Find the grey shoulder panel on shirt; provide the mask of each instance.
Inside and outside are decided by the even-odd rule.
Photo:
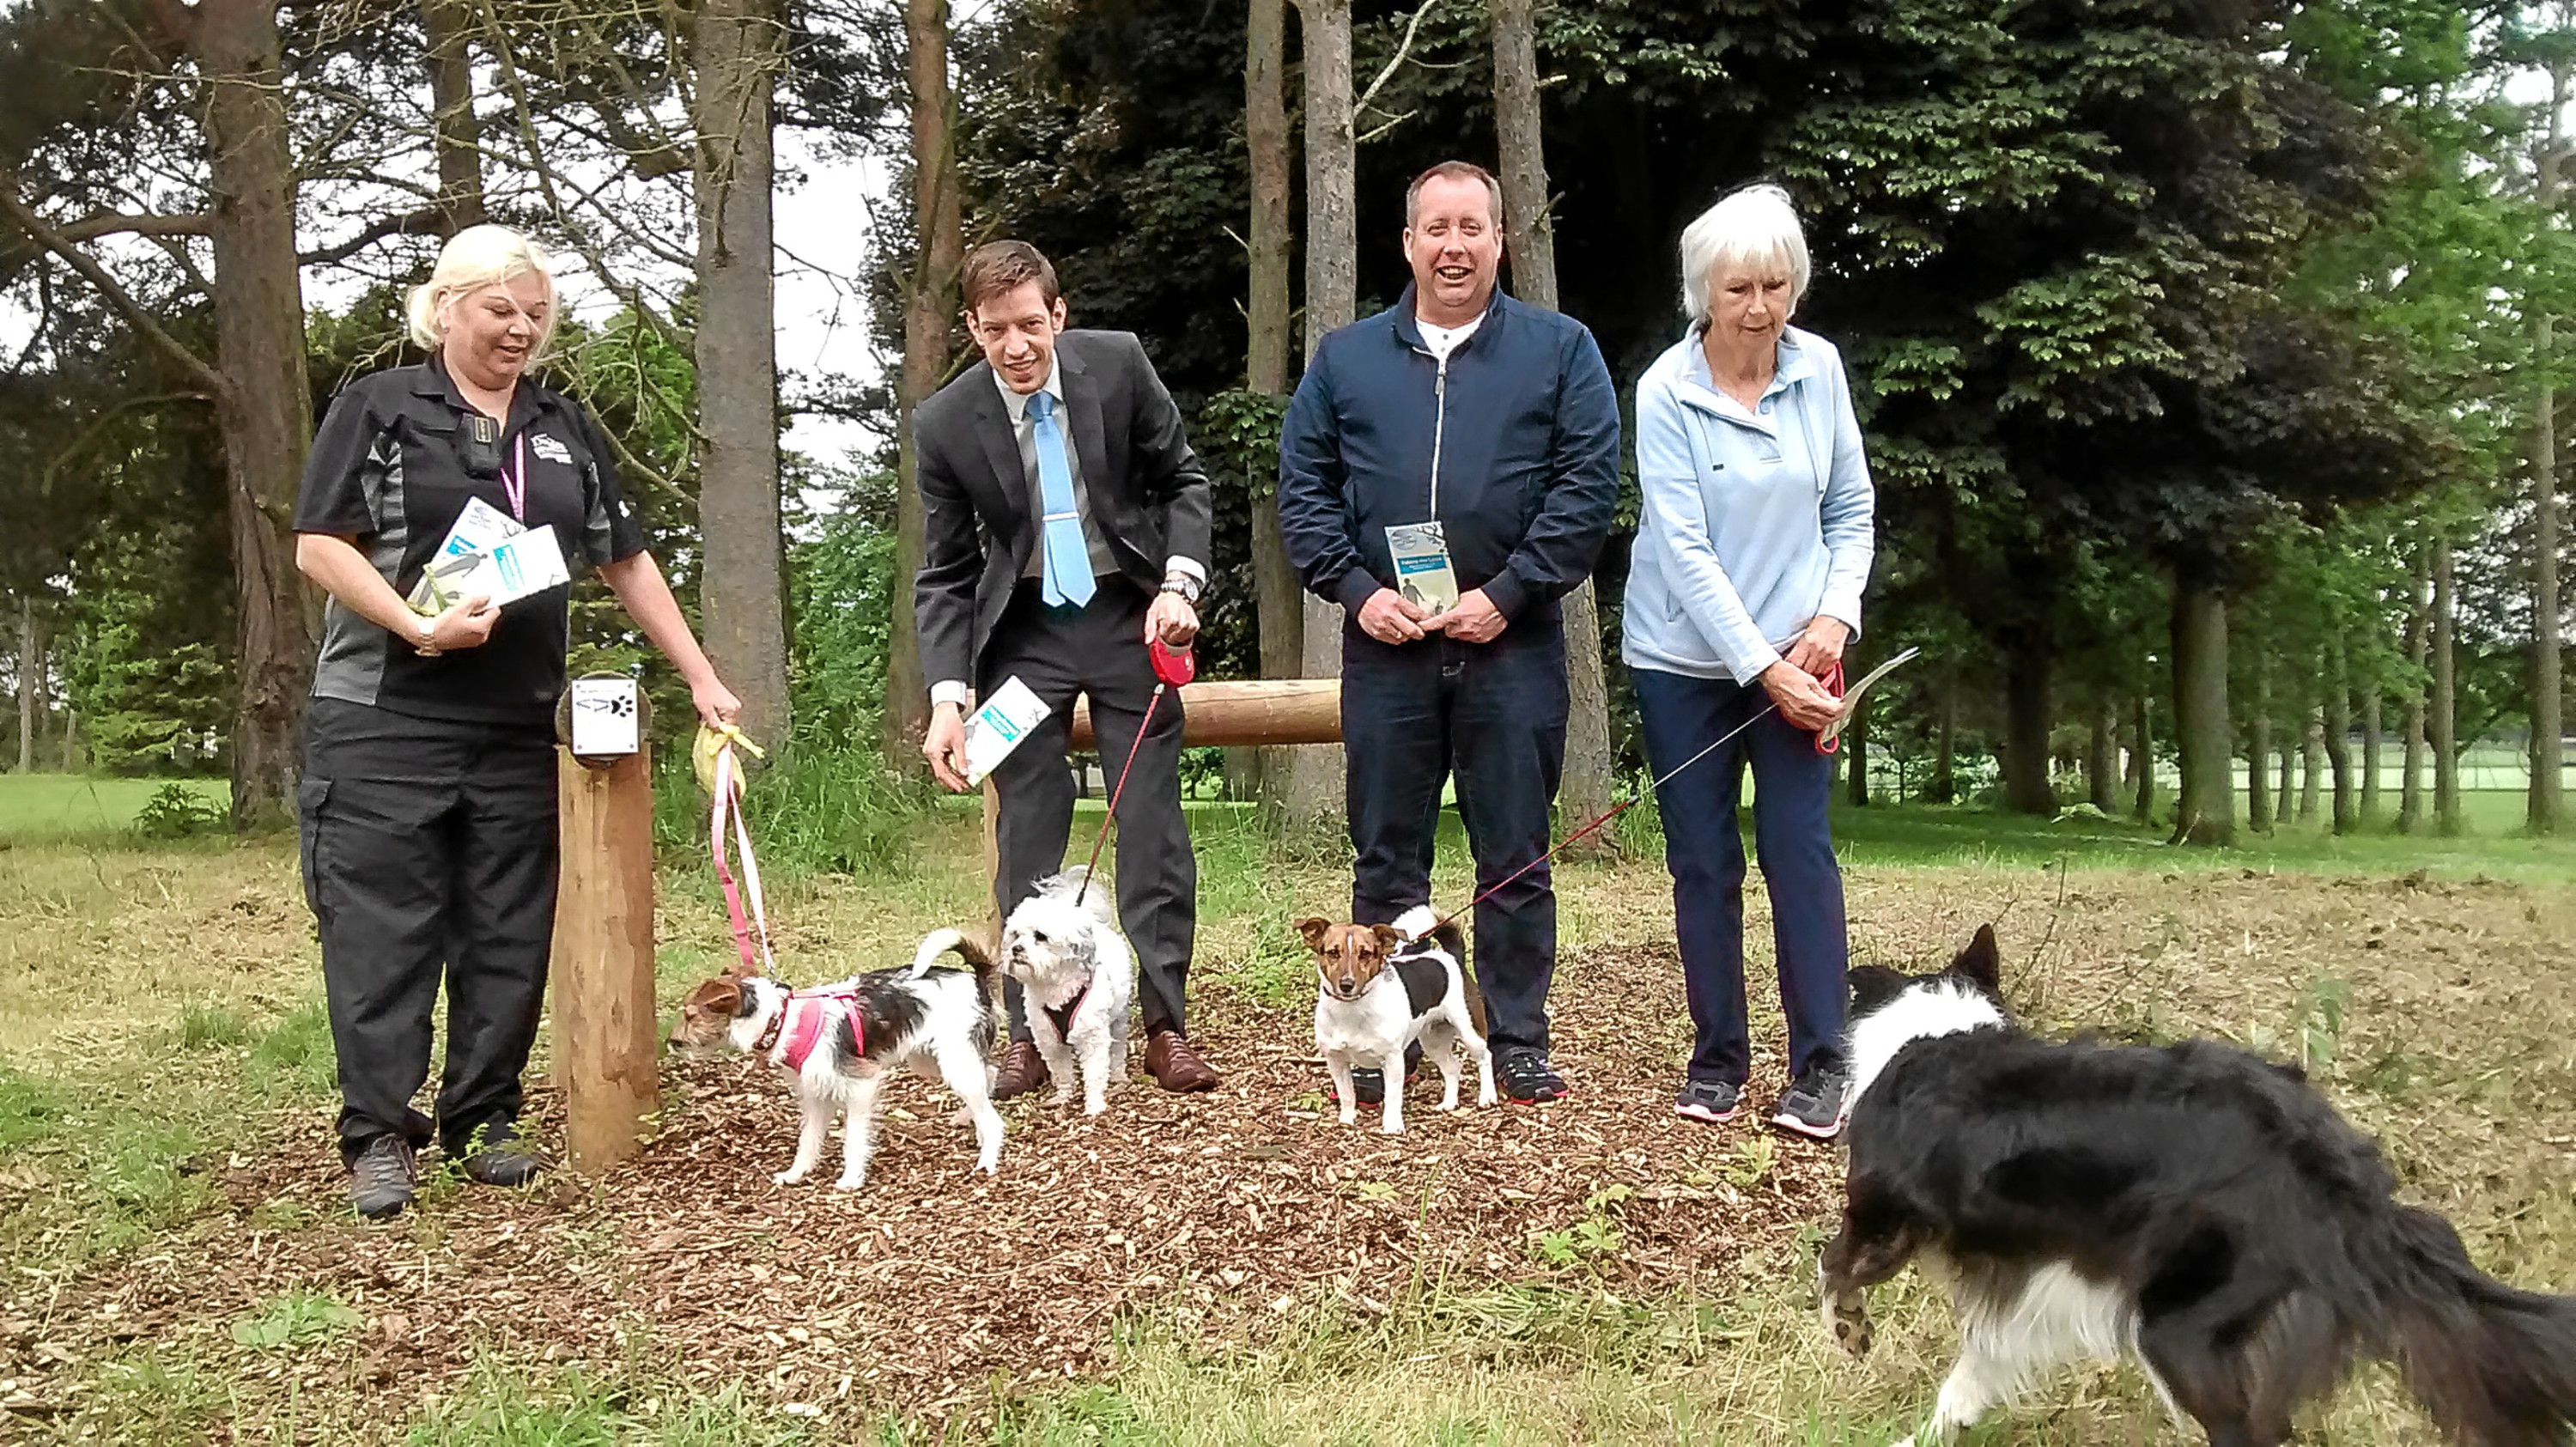
[[[333,598],[326,605],[323,636],[314,669],[313,696],[374,705],[379,697],[391,634]],[[409,540],[402,444],[398,428],[387,427],[371,442],[364,483],[369,512],[374,526],[369,548],[369,562],[390,586],[399,587],[398,578]]]

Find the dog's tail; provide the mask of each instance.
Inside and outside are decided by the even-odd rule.
[[[924,938],[917,950],[911,973],[913,978],[919,979],[938,966],[937,962],[942,955],[954,952],[974,974],[979,988],[985,995],[990,996],[996,972],[995,962],[979,941],[953,928],[944,928],[933,931]]]
[[[2475,1268],[2450,1223],[2425,1210],[2397,1207],[2364,1267],[2381,1301],[2386,1349],[2416,1397],[2457,1442],[2516,1446],[2566,1443],[2576,1418],[2576,1298],[2549,1296],[2509,1287]]]

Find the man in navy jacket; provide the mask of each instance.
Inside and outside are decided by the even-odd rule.
[[[1453,160],[1426,171],[1408,190],[1404,244],[1415,278],[1395,307],[1325,337],[1289,406],[1282,439],[1279,509],[1284,544],[1306,587],[1346,609],[1342,702],[1349,828],[1355,850],[1354,921],[1378,924],[1427,901],[1442,788],[1451,771],[1481,893],[1546,854],[1569,713],[1560,599],[1588,576],[1616,512],[1620,442],[1616,395],[1596,342],[1582,324],[1499,293],[1503,214],[1499,184],[1482,168]],[[1548,869],[1540,865],[1497,890],[1474,911],[1474,955],[1501,1087],[1515,1101],[1554,1100],[1566,1087],[1549,1062],[1545,999],[1555,960],[1556,910]],[[1396,590],[1388,527],[1439,522],[1460,599],[1435,615]],[[1364,1104],[1383,1087],[1372,1077],[1354,1082]]]

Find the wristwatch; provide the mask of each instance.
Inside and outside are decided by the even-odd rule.
[[[1202,583],[1186,574],[1176,572],[1167,575],[1160,588],[1161,592],[1178,594],[1187,603],[1195,607],[1202,593]]]
[[[439,657],[444,651],[435,641],[435,620],[420,619],[412,641],[416,654],[422,657]]]

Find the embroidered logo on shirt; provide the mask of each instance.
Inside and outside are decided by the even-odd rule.
[[[573,458],[565,444],[551,436],[539,433],[530,433],[529,446],[540,458],[557,463],[570,464]]]

